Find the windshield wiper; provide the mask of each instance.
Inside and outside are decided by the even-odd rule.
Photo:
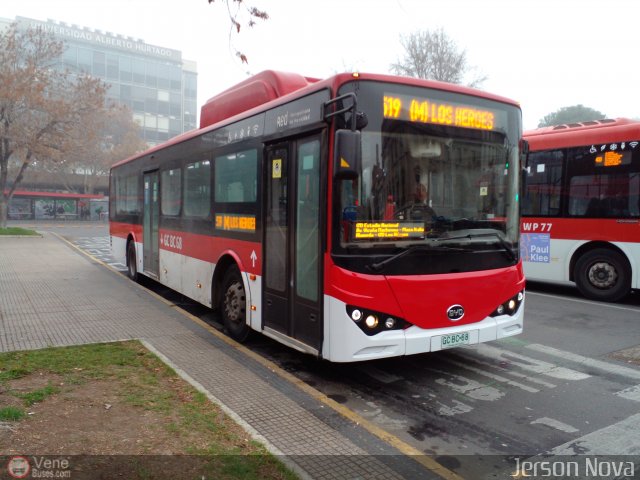
[[[434,242],[447,241],[451,240],[468,239],[470,240],[474,238],[489,237],[494,237],[496,238],[506,254],[511,261],[516,261],[516,256],[513,252],[512,248],[498,232],[484,232],[482,233],[468,233],[463,235],[447,237],[440,237],[431,240]]]
[[[381,261],[367,265],[366,268],[373,271],[378,272],[387,265],[415,251],[448,251],[446,252],[456,251],[467,252],[467,249],[444,246],[436,246],[421,244],[415,244],[409,246],[404,250]]]

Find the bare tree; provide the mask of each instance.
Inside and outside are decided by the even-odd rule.
[[[399,75],[435,80],[458,84],[465,84],[471,87],[479,87],[488,78],[483,75],[475,77],[465,83],[465,77],[474,72],[476,68],[468,64],[465,50],[460,50],[453,39],[448,36],[442,28],[434,31],[427,30],[415,32],[405,36],[401,36],[401,44],[405,50],[404,58],[391,65],[392,72]]]
[[[269,17],[266,11],[258,9],[257,7],[249,5],[243,0],[220,0],[220,3],[226,5],[228,16],[231,23],[229,37],[229,44],[232,46],[231,38],[234,31],[238,34],[243,26],[254,27],[257,20],[267,20]],[[248,63],[248,57],[242,52],[235,49],[235,55],[240,59],[242,63]],[[215,3],[215,0],[208,0],[209,4]]]
[[[55,67],[64,48],[62,43],[55,40],[51,34],[39,28],[20,29],[14,24],[0,35],[0,227],[6,227],[8,205],[27,168],[36,160],[40,162],[59,160],[70,146],[69,133],[90,112],[103,108],[105,99],[105,85],[98,80],[86,77],[74,77]],[[9,166],[14,166],[15,175],[9,175]]]
[[[68,137],[69,146],[58,162],[52,162],[45,169],[57,177],[67,190],[86,194],[93,194],[100,179],[108,175],[110,167],[118,161],[129,157],[145,149],[147,144],[139,137],[139,125],[132,120],[132,113],[128,108],[119,104],[109,103],[104,108],[90,112],[84,115],[80,123],[70,130]],[[81,190],[77,191],[78,176],[82,177]]]

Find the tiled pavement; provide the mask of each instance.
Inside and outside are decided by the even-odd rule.
[[[278,453],[304,477],[318,479],[439,478],[415,459],[406,455],[312,396],[242,351],[196,323],[125,278],[83,255],[53,234],[45,232],[41,238],[0,238],[0,352],[130,339],[140,339],[170,361],[216,399],[256,436],[264,440],[272,452]]]

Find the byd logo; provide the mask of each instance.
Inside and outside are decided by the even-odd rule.
[[[461,305],[457,304],[453,305],[447,309],[447,315],[450,321],[458,321],[464,316],[465,312],[464,308]]]

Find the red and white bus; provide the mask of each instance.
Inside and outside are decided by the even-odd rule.
[[[530,148],[526,169],[521,230],[521,252],[527,279],[532,280],[575,283],[582,294],[588,298],[605,301],[617,301],[640,286],[640,122],[623,119],[607,119],[545,128],[524,132]]]
[[[253,330],[328,361],[347,362],[414,354],[497,339],[522,333],[525,283],[519,253],[519,206],[521,110],[513,101],[460,86],[408,78],[367,74],[342,74],[323,80],[267,70],[211,98],[202,108],[200,128],[113,166],[110,182],[110,234],[114,256],[127,264],[131,278],[143,274],[219,312],[228,334],[241,342]]]

